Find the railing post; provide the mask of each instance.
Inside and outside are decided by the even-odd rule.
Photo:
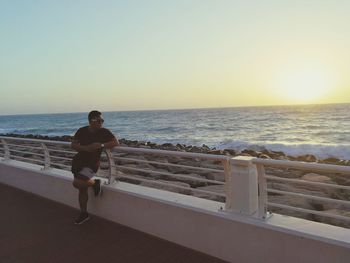
[[[7,161],[5,160],[10,160],[10,151],[9,147],[7,143],[4,139],[1,139],[2,145],[3,143],[5,153],[4,156],[4,160]]]
[[[44,154],[44,165],[43,170],[47,170],[50,169],[51,164],[50,155],[49,151],[47,147],[44,143],[41,143],[41,147],[43,148]]]
[[[230,169],[226,168],[229,172],[228,179],[226,183],[226,191],[227,195],[226,199],[225,210],[228,212],[232,212],[247,216],[258,218],[259,217],[258,186],[258,175],[257,166],[251,161],[255,158],[251,157],[240,156],[230,159]]]
[[[116,181],[117,181],[116,176],[116,168],[114,158],[112,153],[110,149],[106,149],[105,151],[107,156],[109,167],[109,175],[107,184],[110,184]]]
[[[264,165],[260,164],[257,164],[258,180],[258,217],[261,218],[266,219],[267,217],[267,183],[265,175],[265,170]]]

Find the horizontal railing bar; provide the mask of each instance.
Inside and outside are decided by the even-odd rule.
[[[198,153],[182,152],[164,150],[152,149],[137,148],[129,147],[119,146],[117,147],[112,150],[117,151],[127,152],[142,153],[157,154],[174,156],[181,157],[198,158],[211,160],[222,161],[229,161],[231,157],[222,155],[218,155]],[[29,142],[38,142],[48,144],[67,145],[71,145],[71,142],[55,141],[50,140],[32,139],[14,137],[0,136],[0,139],[9,140],[13,140]]]
[[[51,163],[51,166],[55,165],[56,166],[60,166],[68,168],[66,169],[71,169],[71,166],[66,165],[58,163]]]
[[[14,140],[28,142],[37,142],[51,144],[65,145],[69,145],[71,144],[70,142],[58,141],[47,140],[37,139],[31,139],[15,137],[0,136],[0,139],[9,140]]]
[[[119,157],[114,157],[114,159],[119,160],[134,161],[142,163],[156,164],[161,165],[167,166],[184,168],[191,169],[199,170],[208,171],[219,173],[224,173],[224,171],[222,170],[213,169],[209,168],[199,167],[183,165],[174,164],[170,163],[159,162],[144,160],[131,158]]]
[[[312,210],[302,208],[294,207],[291,206],[274,203],[268,202],[268,206],[272,207],[285,209],[300,212],[312,214],[318,215],[320,216],[332,218],[340,220],[349,221],[350,223],[350,217],[338,215],[335,215],[323,212]]]
[[[31,152],[21,151],[10,149],[8,150],[11,152],[16,152],[24,154],[27,154],[39,156],[44,156],[44,154],[37,153]]]
[[[17,158],[21,159],[26,160],[37,162],[44,163],[44,161],[42,160],[33,159],[19,156],[15,155],[11,155],[10,158]]]
[[[277,177],[277,176],[266,175],[266,178],[269,179],[277,181],[288,182],[296,183],[301,184],[318,186],[330,188],[341,189],[346,190],[350,190],[350,186],[337,185],[333,184],[323,183],[316,182],[312,182],[304,180],[293,179]]]
[[[255,158],[251,161],[255,164],[261,164],[267,166],[280,167],[285,168],[289,168],[300,169],[317,171],[326,172],[342,173],[346,173],[350,174],[350,166],[344,166],[327,164],[313,163],[290,161],[275,160],[265,159]]]
[[[314,196],[306,194],[289,192],[285,191],[271,189],[267,189],[267,192],[272,193],[274,193],[286,195],[295,196],[303,198],[315,200],[319,201],[335,203],[335,204],[350,205],[350,201],[346,201],[337,199],[334,199],[322,197]]]
[[[18,147],[23,148],[21,147],[25,148],[34,149],[38,149],[43,150],[43,148],[41,147],[32,146],[26,145],[22,145],[12,144],[8,144],[6,145],[11,146]]]
[[[213,180],[205,179],[198,178],[190,176],[178,174],[173,174],[164,172],[160,172],[146,169],[143,169],[125,166],[116,165],[117,168],[127,169],[130,170],[142,172],[157,174],[162,175],[170,176],[170,177],[186,179],[191,179],[200,182],[204,182],[222,185],[226,184],[223,182]]]
[[[206,154],[198,153],[183,152],[177,151],[160,150],[156,149],[135,148],[129,147],[123,147],[119,146],[113,149],[113,151],[131,152],[134,153],[143,153],[152,154],[165,155],[179,157],[198,158],[211,160],[220,161],[229,161],[230,157],[221,155]]]
[[[164,186],[169,186],[181,189],[188,190],[194,193],[201,193],[214,195],[222,197],[227,197],[223,194],[222,194],[214,192],[197,189],[189,187],[185,187],[176,185],[174,184],[162,182],[158,182],[157,180],[151,180],[143,179],[131,176],[125,175],[117,175],[117,178],[124,178],[131,179],[142,182],[149,182]]]
[[[65,160],[70,161],[72,161],[72,158],[69,158],[57,156],[51,156],[53,155],[49,156],[52,158]]]
[[[55,149],[48,147],[49,152],[57,152],[64,153],[75,154],[78,152],[68,151]]]

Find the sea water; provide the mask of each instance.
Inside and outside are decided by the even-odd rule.
[[[346,159],[350,159],[350,104],[329,104],[325,105],[283,106],[222,108],[212,109],[161,110],[149,111],[126,111],[106,112],[102,113],[105,120],[104,125],[116,134],[118,138],[123,138],[131,140],[148,141],[159,143],[177,143],[200,146],[204,144],[219,149],[228,148],[238,150],[249,149],[260,150],[265,148],[271,150],[281,151],[294,156],[306,154],[313,154],[320,158],[335,157]],[[68,135],[73,135],[79,127],[87,125],[87,113],[65,113],[58,114],[22,115],[0,116],[0,134],[11,133],[55,136]]]

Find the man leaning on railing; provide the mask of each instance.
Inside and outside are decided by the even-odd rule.
[[[114,147],[119,145],[117,138],[113,135],[111,131],[102,127],[104,120],[102,117],[102,113],[98,111],[91,111],[88,116],[89,126],[85,126],[78,129],[74,136],[71,147],[78,152],[73,158],[72,163],[72,172],[74,176],[73,186],[79,190],[79,196],[80,214],[75,220],[75,224],[81,224],[89,220],[90,217],[87,211],[88,195],[88,188],[92,186],[95,196],[101,195],[101,181],[98,179],[92,179],[96,174],[99,168],[100,157],[103,149],[111,149]]]

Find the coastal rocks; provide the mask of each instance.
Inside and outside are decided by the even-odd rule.
[[[337,164],[341,163],[341,160],[340,159],[331,157],[332,158],[328,158],[321,160],[321,163],[330,164]]]
[[[118,178],[121,181],[194,196],[225,203],[225,197],[219,195],[224,195],[225,191],[223,183],[225,178],[221,161],[214,161],[197,158],[188,158],[155,154],[146,154],[123,152],[114,150],[115,162],[117,166]],[[120,143],[124,146],[148,149],[153,149],[221,155],[231,157],[242,155],[268,159],[323,163],[341,165],[350,165],[350,161],[333,158],[318,160],[314,155],[308,154],[291,157],[282,152],[263,149],[256,150],[246,149],[241,152],[230,149],[215,149],[206,145],[196,146],[181,144],[159,144],[143,141],[120,139]],[[267,175],[283,178],[296,179],[303,181],[334,185],[350,186],[350,179],[349,175],[318,173],[304,170],[280,168],[267,166],[265,170]],[[294,193],[335,199],[350,200],[350,195],[349,191],[321,185],[302,184],[297,182],[284,182],[268,179],[268,189],[272,189]],[[306,196],[290,195],[269,192],[268,197],[269,202],[347,216],[348,208],[331,202],[310,199]],[[308,213],[298,212],[270,206],[270,210],[277,213],[330,223],[339,225],[339,220],[328,219]],[[52,137],[33,135],[21,136],[19,135],[15,137],[21,137],[50,140],[71,141],[71,136]],[[54,145],[56,149],[67,151],[65,153],[51,152],[51,156],[70,158],[75,154],[66,153],[71,150],[69,146]],[[101,160],[101,168],[98,174],[107,178],[109,167],[107,157],[103,154]],[[26,153],[18,153],[19,156],[43,161],[42,157]],[[63,168],[70,171],[70,161],[62,159],[52,159],[57,163],[67,165]],[[209,182],[197,179],[213,180],[218,182]],[[39,149],[32,153],[44,153]],[[26,144],[40,147],[40,144]],[[195,189],[205,191],[197,193]],[[61,169],[61,166],[51,165]]]
[[[266,167],[265,173],[269,175],[271,175],[279,177],[296,179],[301,177],[303,176],[305,172],[300,170],[285,168],[270,167]]]
[[[225,190],[224,185],[210,185],[212,186],[207,186],[195,188],[199,190],[207,191],[207,193],[199,192],[195,192],[191,195],[198,197],[220,202],[225,202],[225,197],[219,196],[215,194],[215,193],[223,195],[225,194]],[[211,192],[213,193],[210,193]]]
[[[291,161],[308,162],[316,162],[317,160],[317,159],[314,155],[308,154],[304,155],[296,156],[289,156],[288,154],[287,159]]]
[[[178,193],[183,194],[189,195],[191,192],[191,188],[189,184],[182,182],[171,182],[163,180],[155,180],[157,181],[153,181],[141,182],[140,185],[148,187],[157,188],[157,189],[169,191]]]
[[[329,164],[344,165],[350,166],[350,160],[343,160],[336,158],[331,157],[322,160],[318,160],[314,155],[310,154],[306,154],[298,156],[291,156],[287,155],[281,151],[274,151],[266,149],[257,150],[249,149],[245,149],[240,152],[233,149],[216,149],[215,147],[211,148],[207,145],[197,146],[181,144],[179,143],[175,144],[169,143],[159,144],[147,141],[128,140],[122,137],[119,141],[121,146],[128,147],[132,147],[150,149],[154,149],[186,152],[199,153],[221,155],[226,155],[232,157],[239,156],[248,156],[262,158],[266,159],[285,160],[293,161],[312,162],[316,162]],[[2,136],[17,137],[33,139],[52,140],[59,141],[63,141],[72,142],[72,136],[45,136],[29,134],[25,135],[17,134],[2,134]]]
[[[317,215],[314,215],[313,220],[324,223],[329,224],[335,225],[343,227],[350,228],[350,222],[346,222],[342,220],[334,218],[321,216]],[[334,209],[330,209],[328,210],[321,211],[323,212],[332,215],[339,216],[350,217],[350,211],[346,210]]]
[[[322,183],[335,184],[330,177],[323,175],[316,174],[314,173],[307,173],[301,177],[301,179],[306,181]]]
[[[223,154],[232,156],[236,156],[237,154],[237,152],[235,150],[231,149],[224,149],[223,152]]]
[[[246,156],[257,157],[258,157],[259,153],[259,152],[252,150],[247,149],[242,151],[241,151],[240,155]]]
[[[221,150],[212,150],[207,152],[210,154],[217,155],[222,155],[225,153]]]
[[[273,159],[271,157],[265,154],[259,154],[258,157],[264,159]]]
[[[300,197],[294,197],[279,195],[269,195],[268,199],[269,203],[273,203],[291,206],[295,207],[299,207],[305,209],[313,210],[314,209],[312,205],[305,199]],[[296,211],[292,211],[288,209],[273,207],[272,205],[268,208],[271,212],[290,216],[297,217],[309,220],[313,220],[313,216],[314,215]]]

